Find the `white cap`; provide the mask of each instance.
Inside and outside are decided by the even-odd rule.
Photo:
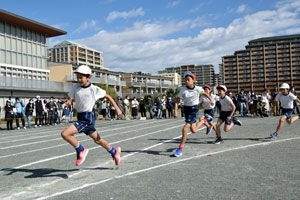
[[[280,87],[280,89],[290,89],[290,88],[289,84],[285,83],[283,83]]]
[[[74,72],[75,73],[85,74],[88,75],[92,75],[92,71],[91,70],[88,66],[84,65],[82,65],[78,67]]]
[[[220,89],[222,89],[226,92],[227,91],[227,87],[224,85],[219,85],[215,88]]]
[[[35,97],[38,99],[41,97],[38,95]]]

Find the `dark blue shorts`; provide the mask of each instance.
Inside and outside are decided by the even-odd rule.
[[[204,114],[207,114],[211,116],[212,117],[214,117],[214,110],[212,109],[206,109],[208,110],[204,110]]]
[[[95,126],[95,121],[94,116],[92,112],[86,112],[82,113],[78,113],[77,116],[77,120],[74,124],[79,133],[86,133],[84,134],[89,135],[96,131]]]
[[[221,111],[219,118],[221,120],[226,123],[224,124],[227,125],[231,125],[229,124],[233,123],[233,119],[232,118],[228,121],[226,121],[228,116],[229,116],[231,115],[231,111]]]
[[[288,118],[286,119],[290,119],[293,113],[293,109],[291,109],[281,108],[281,112],[283,116],[284,115]]]
[[[184,106],[184,110],[185,122],[191,124],[196,123],[198,118],[199,109],[198,105],[194,105],[196,106]]]

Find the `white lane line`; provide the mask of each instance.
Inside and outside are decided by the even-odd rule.
[[[69,156],[75,154],[75,152],[71,152],[73,153],[70,153],[58,156],[52,157],[46,159],[40,160],[33,162],[22,165],[15,167],[7,169],[8,170],[19,169],[21,168],[30,166],[36,164],[46,162],[57,159]],[[177,126],[173,126],[170,128],[163,129],[152,132],[145,134],[140,135],[132,137],[117,141],[109,143],[111,144],[115,144],[123,142],[132,140],[143,137],[151,135],[158,133],[162,131],[173,129],[179,127],[183,126],[181,124]],[[89,150],[97,149],[99,148],[103,148],[100,146],[94,146],[96,147],[89,148]],[[88,140],[90,140],[89,138]]]
[[[18,141],[22,141],[26,140],[35,139],[40,137],[51,137],[54,135],[48,133],[53,133],[53,129],[51,127],[45,128],[32,128],[30,133],[26,132],[27,133],[22,132],[22,136],[29,136],[31,137],[27,137],[20,140],[20,135],[15,132],[14,135],[2,136],[0,139],[0,143],[6,143]],[[103,124],[106,125],[109,123],[97,123],[96,125],[96,129],[101,131],[102,132],[115,131],[120,130],[124,130],[125,128],[129,128],[143,126],[144,128],[145,124],[143,123],[131,123],[113,124],[114,126],[103,126]],[[67,127],[62,127],[59,129],[58,130],[59,126],[56,126],[57,132],[59,133],[64,129]],[[157,121],[147,121],[147,125],[150,124],[157,124]],[[44,135],[42,136],[41,136],[41,132]],[[119,126],[117,127],[113,127],[115,126]],[[47,128],[51,128],[50,130]],[[12,139],[17,138],[14,140]],[[26,129],[29,130],[31,129]]]
[[[175,164],[187,161],[194,159],[201,158],[210,155],[214,155],[232,151],[236,151],[238,150],[245,149],[253,147],[260,146],[268,145],[274,143],[279,143],[297,139],[300,139],[300,137],[295,137],[297,138],[290,138],[279,140],[273,140],[269,142],[259,143],[243,146],[232,148],[222,150],[198,155],[185,158],[173,158],[177,160],[166,163],[139,170],[133,171],[122,175],[116,176],[99,181],[86,184],[83,185],[79,187],[74,188],[60,192],[55,193],[48,196],[46,196],[36,199],[38,200],[42,200],[57,196],[58,196],[76,191],[92,186],[101,184],[110,181],[141,173],[164,167]],[[162,144],[164,143],[159,143]]]
[[[35,144],[46,143],[50,142],[49,141],[61,140],[63,139],[59,137],[59,138],[50,139],[46,140],[39,141],[28,143],[26,143],[15,145],[4,147],[0,147],[0,150],[11,149],[11,148],[27,146]],[[101,135],[101,137],[106,138],[118,135],[127,134],[125,133],[133,132],[132,130],[128,130],[128,131],[113,134],[105,135]],[[138,129],[140,130],[138,131],[151,128],[155,127],[164,126],[159,124],[156,126],[149,126],[142,128]],[[113,132],[113,131],[121,129],[122,128],[117,128],[119,129],[108,129],[103,131],[102,130],[100,134],[104,132]],[[77,134],[76,137],[86,137],[86,135],[84,134]],[[80,141],[89,141],[90,139],[89,137],[88,139],[82,140]],[[11,142],[20,141],[25,141],[23,140],[17,140],[13,141],[9,141]],[[174,121],[166,124],[163,125],[167,125],[173,123],[174,123]],[[7,157],[7,155],[5,156],[0,156],[0,158],[5,157]],[[49,137],[47,136],[41,136],[44,137]],[[29,138],[32,139],[37,139],[35,138]],[[59,146],[61,146],[60,144]],[[132,126],[131,127],[132,129]]]

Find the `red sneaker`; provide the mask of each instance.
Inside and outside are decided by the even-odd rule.
[[[84,148],[84,150],[78,153],[77,151],[77,158],[75,164],[77,166],[81,165],[83,162],[84,162],[89,150],[86,148]]]
[[[121,149],[120,147],[115,147],[115,150],[116,152],[114,156],[113,154],[113,158],[115,162],[115,165],[119,165],[120,161],[120,157]]]

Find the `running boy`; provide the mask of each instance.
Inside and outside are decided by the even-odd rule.
[[[285,120],[288,124],[292,124],[295,121],[299,119],[300,115],[294,116],[292,118],[293,110],[293,106],[294,100],[300,103],[300,100],[294,94],[289,91],[290,90],[290,86],[286,83],[283,83],[280,87],[280,91],[276,96],[274,100],[275,102],[279,102],[281,107],[281,111],[282,115],[280,119],[279,120],[276,130],[274,133],[270,134],[271,137],[275,138],[277,137],[279,132],[283,127]]]
[[[226,95],[227,87],[224,85],[218,85],[217,88],[220,99],[219,101],[221,105],[221,110],[220,115],[217,122],[216,127],[216,135],[217,137],[215,141],[215,144],[218,144],[223,143],[223,140],[221,136],[221,126],[225,121],[224,130],[225,132],[229,132],[232,129],[233,125],[237,125],[241,126],[242,125],[240,121],[235,118],[237,117],[233,117],[234,113],[235,113],[236,107],[232,100],[229,96]]]
[[[95,118],[92,111],[95,103],[99,98],[105,98],[109,100],[116,109],[117,116],[122,115],[120,110],[111,96],[106,93],[106,91],[92,84],[90,81],[92,74],[91,69],[87,66],[81,64],[75,71],[77,78],[77,82],[69,93],[69,99],[64,102],[70,106],[75,101],[75,107],[77,111],[77,122],[76,122],[65,129],[61,132],[61,137],[65,140],[75,148],[77,154],[77,158],[75,164],[77,166],[81,165],[84,161],[88,153],[88,149],[82,146],[78,141],[74,135],[77,133],[84,133],[92,138],[96,144],[100,145],[104,148],[110,153],[114,160],[116,165],[119,165],[120,161],[120,157],[121,147],[112,147],[107,141],[100,137],[98,133],[95,128]]]
[[[187,70],[184,74],[185,81],[186,85],[182,87],[181,88],[179,92],[178,97],[175,101],[175,105],[174,118],[177,118],[178,114],[177,109],[178,111],[178,105],[180,101],[181,98],[184,103],[184,112],[185,120],[186,124],[183,126],[182,131],[182,136],[181,141],[179,146],[175,151],[173,155],[176,157],[178,157],[182,155],[182,151],[184,147],[185,143],[187,139],[188,132],[190,129],[192,133],[196,133],[197,131],[205,121],[204,117],[201,117],[197,123],[197,121],[199,109],[199,97],[202,91],[201,87],[195,85],[196,78],[195,74]]]
[[[204,124],[207,128],[206,135],[207,133],[207,135],[211,133],[212,129],[216,130],[215,125],[213,122],[214,111],[215,103],[215,96],[216,95],[212,94],[210,85],[206,84],[203,87],[204,91],[200,98],[200,105],[201,103],[204,109],[204,116],[206,117],[206,121]]]

